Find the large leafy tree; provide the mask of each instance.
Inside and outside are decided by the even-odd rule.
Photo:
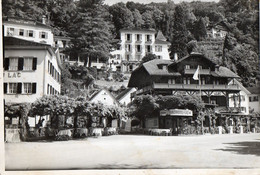
[[[107,19],[108,12],[103,5],[103,0],[92,1],[90,0],[79,0],[77,7],[77,13],[72,19],[72,24],[70,27],[70,32],[72,39],[73,46],[73,50],[77,50],[80,56],[84,61],[85,65],[91,66],[92,60],[105,60],[108,58],[111,47],[111,41],[113,36],[110,34],[112,25]]]

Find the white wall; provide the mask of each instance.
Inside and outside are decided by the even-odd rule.
[[[51,56],[51,54],[46,50],[5,50],[5,58],[10,57],[37,57],[37,66],[36,70],[26,71],[25,70],[17,71],[5,70],[4,73],[4,83],[19,83],[17,82],[26,83],[37,83],[36,90],[36,94],[4,94],[5,103],[6,102],[17,103],[21,103],[26,102],[31,103],[35,101],[37,98],[43,97],[42,96],[47,94],[47,85],[50,84],[59,92],[60,92],[60,83],[55,80],[54,79],[54,78],[49,75],[48,70],[48,61],[46,60],[51,60],[54,66],[60,73],[60,70],[57,63],[56,58]]]
[[[114,105],[118,106],[118,105],[115,101],[115,99],[110,96],[105,90],[103,90],[97,94],[92,100],[91,98],[91,102],[97,103],[100,102],[106,105]]]
[[[134,88],[132,88],[123,98],[119,100],[119,103],[123,105],[128,105],[131,101],[131,93],[135,92],[137,90]]]
[[[254,112],[260,112],[260,95],[255,94],[252,94],[248,96],[252,98],[255,96],[258,96],[258,101],[253,101],[249,102],[249,105],[250,109],[254,109]]]
[[[13,37],[19,38],[22,39],[37,42],[41,43],[40,42],[50,45],[54,46],[54,41],[53,34],[51,30],[51,29],[41,27],[37,26],[30,25],[30,26],[22,24],[16,24],[12,23],[4,22],[4,36],[11,36],[9,35],[8,34],[8,28],[14,28],[14,32]],[[47,32],[48,34],[46,39],[40,38],[40,32]],[[29,30],[33,30],[34,32],[34,37],[31,37],[27,36],[27,31]],[[24,36],[19,36],[19,29],[24,29]]]
[[[241,99],[240,103],[241,107],[247,108],[246,109],[246,111],[242,111],[242,113],[247,114],[249,114],[249,97],[242,89],[240,92]],[[239,103],[238,98],[235,102],[235,106],[234,103],[234,102],[233,98],[230,97],[234,94],[229,94],[229,107],[239,107]]]

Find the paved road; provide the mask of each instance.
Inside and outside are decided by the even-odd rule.
[[[160,168],[238,168],[260,168],[260,134],[244,134],[222,135],[186,136],[150,136],[128,135],[120,135],[97,138],[89,138],[82,140],[60,141],[51,142],[17,143],[5,143],[6,170],[33,170],[38,169],[42,170],[51,169],[93,169],[98,168],[107,169],[111,169],[115,168],[120,169],[125,168],[130,169],[143,168],[141,169],[151,168],[155,169]]]

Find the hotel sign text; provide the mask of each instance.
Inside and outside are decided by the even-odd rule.
[[[4,72],[3,77],[8,78],[20,78],[21,77],[21,73],[19,72],[7,72],[9,73],[5,73]]]
[[[193,112],[191,110],[185,109],[170,109],[168,110],[161,110],[160,112],[160,116],[168,116],[166,115],[175,116],[193,116]]]

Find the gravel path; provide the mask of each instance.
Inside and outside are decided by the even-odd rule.
[[[155,169],[186,168],[260,168],[260,133],[256,134],[211,135],[195,136],[154,136],[132,135],[119,135],[96,138],[89,138],[81,140],[60,141],[48,142],[35,142],[5,143],[5,161],[7,170],[19,170],[76,169],[135,169],[140,168],[144,169],[149,168]]]

